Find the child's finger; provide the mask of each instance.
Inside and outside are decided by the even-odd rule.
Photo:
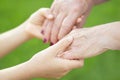
[[[69,67],[70,65],[70,71],[72,69],[79,68],[83,67],[84,63],[84,60],[80,59],[82,60],[71,60],[68,65]]]
[[[79,60],[69,60],[65,59],[60,63],[64,63],[64,66],[67,66],[68,70],[73,70],[71,69],[79,68],[83,67],[84,63],[84,60],[83,59]]]
[[[65,38],[60,41],[54,45],[49,48],[49,50],[50,50],[54,53],[52,55],[56,56],[58,53],[62,52],[68,47],[70,47],[68,46],[72,43],[73,39],[72,37],[68,37],[70,38]]]
[[[55,17],[50,13],[49,8],[43,8],[39,10],[39,13],[44,17],[48,19],[53,19]]]
[[[45,18],[49,19],[53,19],[53,15],[51,14],[50,13],[48,8],[42,8],[40,9],[34,13],[32,14],[30,18],[33,19],[39,19],[44,20]],[[44,19],[41,19],[42,18]]]

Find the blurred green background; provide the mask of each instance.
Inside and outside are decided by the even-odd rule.
[[[120,51],[108,51],[104,54],[100,55],[96,57],[90,58],[85,60],[85,66],[81,69],[76,69],[71,72],[60,80],[120,80]],[[51,4],[53,0],[0,0],[0,33],[4,32],[13,28],[17,26],[23,22],[35,11],[42,7],[50,7]],[[43,44],[41,40],[35,39],[32,40],[22,45],[5,57],[1,59],[0,60],[0,69],[2,69],[16,65],[25,61],[31,58],[35,53],[48,47],[48,44]],[[110,0],[110,1],[106,3],[95,7],[92,11],[87,21],[86,26],[92,26],[105,23],[116,21],[120,20],[120,0]],[[48,80],[46,79],[39,78],[37,79],[32,79],[35,80]],[[6,43],[9,44],[9,43],[10,42]]]

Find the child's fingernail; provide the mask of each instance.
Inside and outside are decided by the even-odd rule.
[[[41,33],[42,34],[44,35],[44,30],[42,30]]]
[[[54,45],[51,41],[50,46]]]
[[[46,43],[47,41],[48,40],[44,38],[43,42]]]

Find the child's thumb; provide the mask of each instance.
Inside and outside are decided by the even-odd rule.
[[[68,46],[72,43],[73,39],[72,37],[68,37],[64,38],[57,43],[55,45],[51,46],[51,50],[55,51],[53,53],[55,56],[59,53],[64,51],[67,47],[70,47]]]

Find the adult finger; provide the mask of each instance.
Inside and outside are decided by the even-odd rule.
[[[62,22],[66,15],[64,13],[60,13],[56,18],[54,22],[54,23],[51,33],[51,40],[50,40],[52,44],[55,44],[58,40],[58,35],[61,25]]]
[[[43,31],[45,31],[44,36],[44,41],[45,39],[47,43],[48,42],[50,41],[51,31],[53,25],[53,21],[50,21],[46,27],[47,28]]]
[[[81,22],[77,24],[78,29],[79,28],[83,27],[83,26],[85,23],[89,14],[90,14],[91,9],[89,10],[84,14],[83,15],[82,17],[81,15],[82,21]]]
[[[49,42],[51,35],[51,31],[53,26],[54,20],[48,20],[47,24],[46,22],[46,28],[44,25],[43,31],[45,35],[44,36],[44,40],[45,42]],[[53,14],[53,15],[55,18],[58,14],[59,9],[58,4],[57,6],[55,2],[54,2],[51,8],[50,13]]]
[[[71,12],[64,20],[62,23],[62,24],[58,37],[59,41],[61,39],[67,34],[71,31],[76,22],[77,18],[78,18],[77,13],[72,14],[74,13],[71,14]],[[73,17],[73,15],[74,15],[74,16]]]
[[[81,20],[82,18],[81,22],[80,22],[76,24],[77,28],[82,28],[84,25],[86,21],[87,17],[88,16],[82,16]]]

